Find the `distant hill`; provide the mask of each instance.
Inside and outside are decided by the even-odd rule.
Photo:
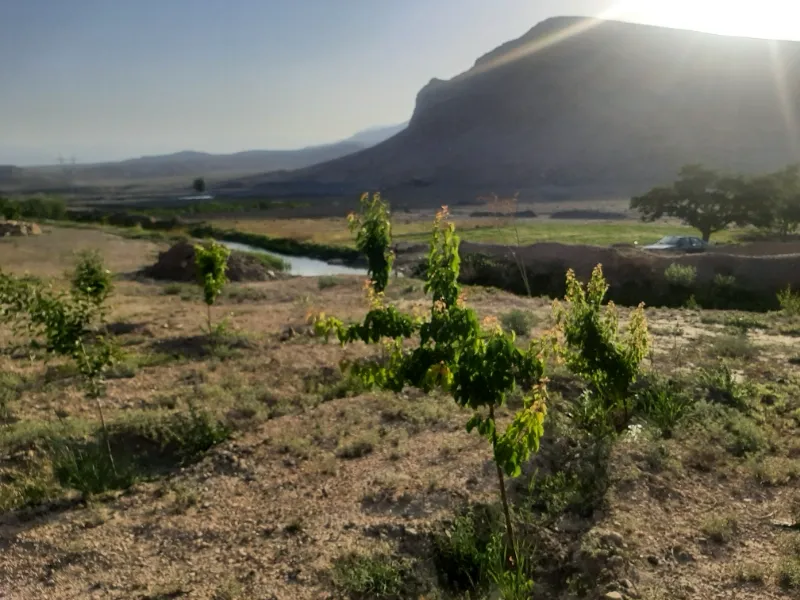
[[[88,164],[18,168],[0,168],[0,188],[4,182],[15,182],[33,186],[63,186],[68,181],[77,186],[88,186],[106,183],[132,183],[177,178],[189,179],[198,176],[232,176],[282,170],[293,170],[328,161],[359,151],[381,142],[404,128],[406,124],[387,127],[378,127],[359,132],[347,139],[336,143],[293,150],[254,150],[228,154],[214,154],[192,151],[186,151],[165,155],[148,156],[115,162]]]
[[[556,17],[539,24],[522,37],[505,44],[478,59],[471,69],[447,81],[434,79],[419,92],[413,116],[407,128],[374,147],[298,171],[252,177],[238,183],[259,193],[339,195],[356,194],[365,189],[383,189],[393,195],[452,201],[494,192],[505,194],[520,191],[522,198],[591,197],[625,196],[671,180],[682,164],[699,161],[713,167],[752,171],[774,168],[799,159],[798,128],[800,124],[800,43],[731,37],[628,23]]]

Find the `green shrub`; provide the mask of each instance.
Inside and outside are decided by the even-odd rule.
[[[726,291],[731,290],[735,288],[737,282],[735,276],[731,275],[727,275],[719,273],[715,275],[712,283],[714,288],[718,291]]]
[[[163,295],[179,295],[184,292],[185,286],[179,283],[171,283],[164,286],[163,291]]]
[[[493,533],[499,525],[496,515],[487,507],[479,507],[457,517],[451,526],[432,535],[433,562],[441,585],[454,592],[481,591],[488,587],[488,551]]]
[[[118,464],[111,460],[104,444],[95,441],[80,445],[70,444],[64,444],[55,448],[53,459],[53,473],[62,486],[80,491],[84,496],[90,496],[112,490],[128,488],[135,480],[135,475],[128,465]]]
[[[657,377],[650,377],[636,396],[637,408],[653,426],[657,427],[665,437],[671,437],[674,429],[683,417],[687,414],[693,403],[693,399],[681,389],[677,382],[667,381]]]
[[[763,585],[768,577],[765,569],[761,564],[751,562],[740,565],[737,570],[736,577],[739,582],[743,583]]]
[[[713,542],[719,544],[726,544],[731,542],[734,538],[738,531],[738,524],[735,518],[725,516],[715,516],[708,519],[702,526],[701,531]]]
[[[787,288],[778,293],[777,297],[782,311],[787,316],[796,316],[800,315],[800,294],[792,291],[791,286],[787,286]]]
[[[800,462],[796,459],[786,457],[764,456],[757,459],[752,465],[753,474],[757,481],[763,485],[772,487],[786,485],[800,478]]]
[[[766,431],[750,418],[735,409],[728,406],[713,403],[703,400],[699,400],[695,404],[687,418],[687,431],[681,435],[689,440],[698,440],[704,445],[704,450],[723,447],[731,454],[737,457],[757,454],[770,448],[771,443]]]
[[[39,220],[43,219],[58,220],[64,220],[67,216],[66,204],[63,199],[57,198],[34,197],[24,200],[15,200],[4,198],[0,198],[0,215],[7,219],[18,219],[22,218]]]
[[[779,564],[777,574],[777,579],[780,586],[787,590],[800,590],[800,557],[793,556],[785,559]]]
[[[593,407],[600,410],[604,419],[615,424],[617,431],[626,429],[631,410],[631,387],[639,376],[640,364],[647,352],[649,345],[647,324],[642,304],[630,316],[627,332],[623,335],[620,331],[618,314],[614,304],[602,305],[608,286],[604,278],[601,265],[597,265],[585,290],[571,269],[567,273],[566,283],[567,291],[564,305],[555,304],[555,321],[563,327],[565,342],[563,353],[568,368],[589,383],[589,393],[596,396],[600,402]]]
[[[756,423],[752,420],[738,413],[734,413],[729,420],[726,427],[731,436],[731,440],[727,447],[728,451],[735,456],[742,457],[760,452],[767,449],[770,443],[766,432]]]
[[[671,263],[665,270],[664,275],[668,284],[677,287],[687,289],[693,287],[696,281],[697,273],[697,269],[692,265],[683,265],[676,263]]]
[[[532,328],[538,323],[538,319],[534,313],[519,309],[514,309],[501,316],[501,323],[504,329],[514,332],[517,336],[525,336],[529,335]]]
[[[707,391],[706,396],[709,401],[729,406],[742,411],[748,411],[750,407],[748,400],[751,391],[748,385],[739,382],[735,374],[724,361],[713,368],[702,368],[699,373],[699,384]]]
[[[0,513],[25,507],[38,505],[58,497],[62,492],[57,483],[50,474],[40,465],[36,465],[25,471],[10,470],[3,472],[3,485],[0,485]]]
[[[758,354],[758,350],[752,343],[745,333],[735,335],[720,335],[714,338],[712,345],[714,355],[718,358],[723,358],[749,360],[755,358]]]
[[[364,457],[372,453],[376,444],[375,436],[365,434],[358,438],[342,445],[335,454],[340,458],[347,459],[355,459]]]
[[[341,282],[337,277],[331,276],[320,276],[317,281],[318,289],[323,290],[338,286]]]
[[[237,253],[245,254],[254,258],[259,262],[267,269],[272,271],[283,272],[290,270],[290,263],[287,261],[277,256],[263,252],[247,251],[237,251]]]
[[[749,329],[767,329],[768,325],[763,318],[745,313],[746,314],[736,314],[727,316],[723,321],[724,325],[739,332],[740,336],[746,334]]]
[[[384,555],[371,556],[352,554],[334,561],[332,575],[334,585],[354,598],[365,600],[387,598],[398,598],[404,595],[409,577],[409,568],[406,563],[390,556]]]
[[[106,267],[101,254],[95,250],[85,250],[79,254],[74,270],[71,276],[71,284],[73,293],[84,297],[98,305],[102,304],[111,292],[113,287],[112,274]]]

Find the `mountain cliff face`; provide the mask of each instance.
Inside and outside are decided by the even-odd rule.
[[[470,70],[448,81],[434,79],[418,93],[415,110],[407,129],[370,149],[302,170],[253,178],[248,182],[262,192],[338,194],[377,188],[409,195],[420,193],[455,200],[492,192],[507,193],[519,190],[523,197],[539,198],[554,195],[597,197],[635,193],[672,178],[683,163],[701,162],[713,167],[752,171],[777,167],[800,159],[797,129],[800,125],[800,43],[730,37],[626,23],[555,17],[536,26],[525,35],[480,57]]]

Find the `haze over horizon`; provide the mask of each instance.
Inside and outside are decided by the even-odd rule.
[[[800,8],[779,0],[731,3],[720,0],[675,1],[635,0],[613,2],[606,0],[505,0],[491,5],[483,0],[410,0],[393,4],[356,0],[336,4],[323,0],[180,0],[109,4],[102,0],[4,0],[0,13],[0,53],[10,59],[0,71],[0,164],[55,164],[59,155],[86,163],[189,150],[224,153],[253,149],[287,149],[336,142],[362,130],[409,120],[417,92],[432,78],[448,79],[472,67],[476,58],[530,30],[535,24],[553,16],[570,15],[595,16],[725,34],[800,40]]]

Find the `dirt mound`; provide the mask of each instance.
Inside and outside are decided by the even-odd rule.
[[[38,235],[42,233],[38,224],[34,223],[10,220],[11,221],[0,222],[0,237]]]
[[[166,251],[160,253],[157,262],[143,271],[145,276],[155,279],[177,281],[197,281],[197,276],[195,266],[194,249],[193,244],[184,241],[176,244]],[[233,282],[252,281],[266,281],[279,278],[279,273],[266,267],[257,256],[237,251],[232,251],[229,257],[227,275],[228,279]]]

